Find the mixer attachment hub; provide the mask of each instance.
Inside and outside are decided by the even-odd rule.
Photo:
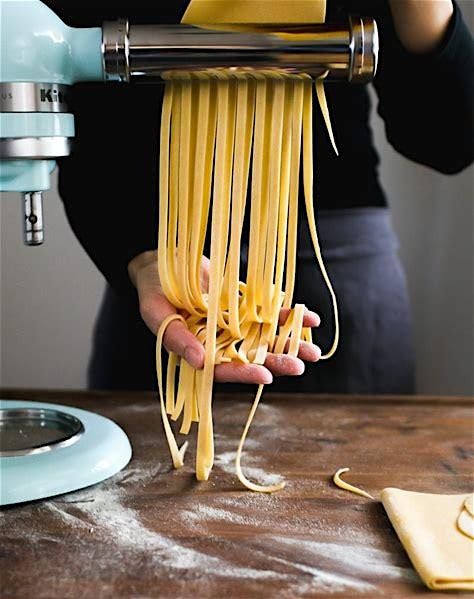
[[[34,191],[32,192],[26,192],[23,194],[24,218],[24,240],[26,245],[32,246],[41,245],[44,240],[43,218],[42,203],[42,191]]]

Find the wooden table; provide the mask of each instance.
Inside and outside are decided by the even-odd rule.
[[[311,396],[265,396],[250,435],[243,463],[250,478],[267,482],[279,474],[288,482],[285,490],[271,496],[244,491],[233,472],[234,453],[249,407],[249,397],[219,397],[215,399],[216,463],[209,482],[197,483],[193,475],[194,451],[190,449],[184,469],[173,471],[164,440],[157,401],[152,394],[130,393],[6,392],[1,397],[51,401],[93,410],[115,420],[128,433],[135,454],[126,469],[105,483],[63,496],[4,509],[0,553],[1,597],[10,598],[194,597],[276,597],[379,596],[407,598],[431,593],[422,586],[379,503],[337,489],[330,478],[338,467],[351,466],[349,480],[377,495],[386,485],[427,492],[459,493],[472,491],[472,400],[467,398]]]

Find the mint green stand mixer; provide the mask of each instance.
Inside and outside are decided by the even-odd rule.
[[[74,138],[74,116],[68,111],[68,97],[74,84],[80,82],[157,82],[167,70],[201,70],[221,68],[277,69],[289,72],[304,72],[316,77],[324,74],[327,81],[365,83],[372,79],[377,68],[378,36],[375,21],[369,17],[351,17],[343,24],[258,26],[258,32],[229,31],[189,25],[131,24],[123,17],[94,28],[72,28],[63,23],[59,17],[39,0],[0,0],[0,191],[20,192],[23,198],[24,212],[24,240],[29,246],[43,243],[44,229],[42,207],[42,193],[49,189],[56,159],[69,156]],[[94,484],[116,473],[127,464],[131,456],[131,448],[125,433],[111,421],[83,410],[33,402],[1,401],[0,406],[0,432],[8,442],[0,444],[0,505],[46,497]]]

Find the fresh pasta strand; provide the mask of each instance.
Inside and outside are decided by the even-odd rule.
[[[363,490],[348,483],[341,478],[341,474],[342,474],[351,470],[348,468],[341,468],[335,473],[333,477],[333,481],[335,485],[342,489],[346,490],[355,494],[366,497],[370,499],[376,499],[367,492]]]
[[[315,88],[320,107],[330,139],[331,143],[336,155],[339,155],[331,123],[327,101],[324,88],[324,80],[327,74],[315,80]]]
[[[312,95],[311,82],[310,78],[305,78],[305,84],[303,106],[303,181],[306,210],[311,239],[319,267],[332,301],[334,325],[334,335],[332,345],[328,351],[319,358],[323,360],[329,359],[335,352],[338,346],[339,340],[339,323],[337,299],[328,274],[326,270],[319,243],[314,210],[313,197],[313,140],[312,133],[313,129],[312,116]]]
[[[319,247],[312,196],[313,176],[312,153],[312,79],[305,75],[290,75],[273,71],[253,72],[223,69],[203,72],[166,72],[160,141],[158,270],[165,296],[183,313],[167,317],[158,330],[156,349],[158,387],[165,433],[175,468],[182,466],[187,443],[179,450],[168,419],[181,420],[180,432],[187,435],[193,422],[197,423],[196,477],[207,481],[214,462],[212,391],[215,365],[229,361],[263,364],[269,351],[297,356],[300,342],[311,340],[311,330],[303,326],[305,306],[292,303],[296,265],[299,172],[302,165],[306,213],[317,261],[332,300],[335,325],[334,342],[322,358],[329,358],[336,350],[339,334],[337,304]],[[161,361],[162,341],[167,326],[175,319],[180,319],[205,347],[204,370],[197,371],[172,353],[168,362],[165,399]],[[242,472],[241,461],[244,444],[263,392],[260,384],[243,431],[236,454],[236,469],[239,480],[250,490],[271,493],[284,488],[284,482],[266,487],[248,480]],[[250,187],[250,228],[247,271],[241,272],[240,263],[246,199]],[[209,279],[207,289],[201,286],[201,261],[208,223],[210,227]],[[316,91],[330,136],[333,140],[323,87],[316,82]],[[290,309],[286,322],[279,326],[279,314],[282,307]]]
[[[284,488],[285,482],[277,483],[279,484],[264,486],[266,485],[260,485],[252,482],[246,478],[242,471],[241,464],[241,457],[245,441],[250,427],[254,417],[261,397],[263,392],[264,385],[259,385],[258,389],[243,432],[238,446],[235,463],[237,475],[240,481],[244,486],[253,491],[260,492],[270,493],[278,491]]]
[[[173,320],[185,320],[178,314],[173,314],[166,318],[162,323],[157,333],[156,348],[156,366],[162,419],[168,444],[175,469],[183,466],[184,457],[188,444],[187,440],[179,450],[167,416],[163,393],[163,383],[161,358],[163,337],[167,327]]]

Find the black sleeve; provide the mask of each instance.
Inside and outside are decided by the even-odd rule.
[[[474,160],[474,44],[472,36],[463,18],[459,7],[455,5],[453,15],[443,40],[433,52],[426,54],[414,54],[406,51],[397,37],[388,7],[378,20],[381,47],[379,68],[374,84],[379,99],[378,112],[385,123],[387,139],[395,149],[408,158],[447,174],[458,173]]]
[[[130,281],[127,269],[129,261],[140,253],[157,247],[157,211],[158,145],[163,85],[131,85],[91,83],[81,83],[73,87],[68,101],[75,116],[76,135],[71,156],[59,161],[59,191],[71,227],[82,246],[117,294],[124,296],[136,297],[136,293]],[[152,3],[144,0],[85,0],[79,3],[71,3],[64,0],[44,0],[70,26],[98,26],[106,19],[127,15],[132,22],[176,23],[180,21],[189,0]]]
[[[130,260],[143,251],[157,248],[157,208],[158,146],[162,91],[161,87],[150,86],[82,84],[74,87],[73,95],[77,134],[72,155],[60,161],[59,176],[59,191],[69,223],[80,243],[117,294],[135,296],[135,291],[129,279],[127,267]]]

